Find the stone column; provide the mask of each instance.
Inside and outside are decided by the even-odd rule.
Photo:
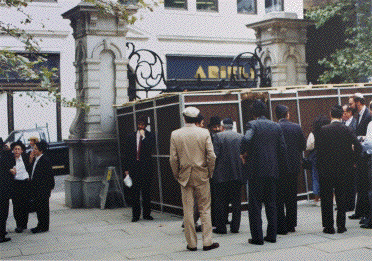
[[[70,129],[70,135],[68,141],[70,152],[70,176],[65,180],[66,194],[66,205],[73,208],[80,207],[100,207],[100,202],[99,194],[102,186],[102,178],[107,167],[116,166],[119,171],[119,164],[116,133],[116,126],[113,105],[125,103],[129,100],[127,95],[128,83],[127,75],[126,42],[125,36],[128,30],[126,22],[113,15],[106,14],[96,8],[93,4],[82,2],[62,15],[65,19],[70,19],[75,41],[75,50],[76,84],[77,100],[89,105],[89,110],[78,108],[75,118]],[[134,13],[136,8],[129,10]]]
[[[297,15],[294,13],[278,12],[268,13],[264,20],[247,25],[247,27],[256,30],[257,45],[262,47],[262,61],[265,66],[271,66],[272,87],[283,86],[303,85],[307,84],[306,73],[306,68],[307,66],[305,57],[306,31],[307,26],[311,24],[311,22],[301,19],[297,19]]]

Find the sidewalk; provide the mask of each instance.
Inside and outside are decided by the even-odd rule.
[[[129,259],[140,260],[146,259],[155,260],[189,260],[214,259],[277,260],[370,260],[372,255],[372,231],[359,228],[358,220],[347,220],[348,231],[342,234],[329,235],[322,233],[320,207],[309,205],[307,201],[299,201],[298,225],[297,232],[283,236],[279,235],[276,244],[266,243],[262,246],[255,246],[247,243],[250,237],[247,211],[242,213],[241,229],[239,234],[214,235],[214,241],[221,243],[219,249],[208,251],[201,251],[202,245],[200,240],[197,252],[186,251],[186,242],[181,226],[182,222],[181,218],[168,214],[153,212],[154,221],[147,221],[141,220],[136,223],[131,223],[131,212],[130,208],[122,209],[70,209],[64,206],[64,192],[52,193],[51,206],[51,224],[49,233],[33,234],[28,230],[20,234],[14,233],[15,223],[11,213],[7,227],[12,241],[0,244],[0,259],[52,260],[85,260],[89,259],[102,260],[125,260]],[[29,228],[36,226],[36,214],[30,214]],[[200,239],[202,233],[198,233]]]

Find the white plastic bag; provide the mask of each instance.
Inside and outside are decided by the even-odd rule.
[[[132,180],[130,176],[129,175],[126,175],[125,179],[124,177],[124,183],[129,189],[132,185]]]

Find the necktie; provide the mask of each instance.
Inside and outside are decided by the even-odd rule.
[[[39,159],[40,158],[36,158],[34,162],[34,163],[31,175],[30,180],[32,180],[34,175],[34,173],[37,163]]]
[[[140,137],[137,151],[136,160],[139,161],[140,159],[140,153],[142,142],[143,137],[141,135]]]

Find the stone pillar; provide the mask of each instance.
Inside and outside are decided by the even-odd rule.
[[[272,87],[283,86],[303,85],[307,84],[306,73],[306,68],[307,66],[305,57],[306,31],[307,26],[311,24],[311,22],[301,19],[297,19],[296,13],[274,12],[266,15],[264,20],[247,25],[247,27],[256,30],[257,45],[262,47],[262,61],[265,66],[271,66]]]
[[[116,134],[116,125],[113,105],[125,103],[129,100],[127,95],[128,83],[127,75],[126,42],[125,36],[128,30],[126,22],[113,15],[106,14],[96,8],[93,4],[82,2],[62,15],[66,19],[70,19],[75,41],[75,50],[76,84],[77,100],[89,105],[89,110],[78,108],[75,118],[70,129],[70,135],[68,141],[70,152],[70,176],[65,180],[66,194],[66,205],[73,208],[80,207],[100,207],[100,194],[102,183],[102,178],[108,166],[116,166],[119,171],[119,164]],[[134,13],[136,8],[129,10]]]

